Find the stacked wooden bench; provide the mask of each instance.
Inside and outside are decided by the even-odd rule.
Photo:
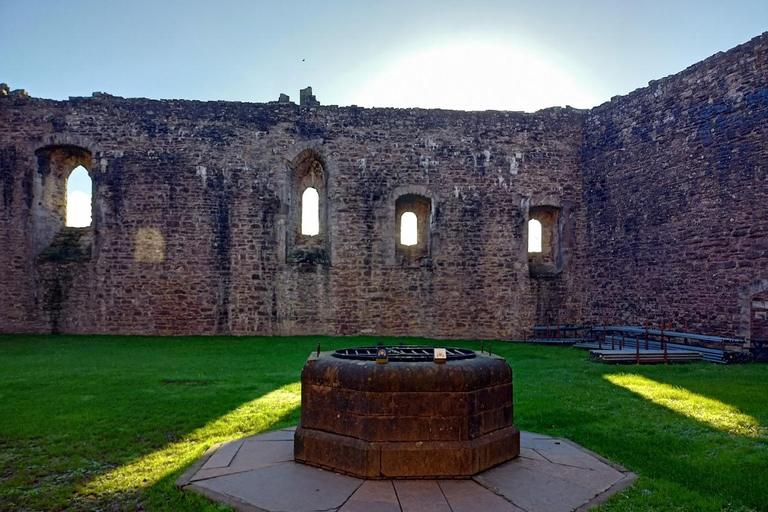
[[[533,327],[533,336],[524,340],[530,343],[555,344],[573,344],[585,341],[587,334],[591,327],[587,325],[577,325],[567,324],[565,325],[545,325]]]
[[[744,343],[743,339],[712,336],[683,332],[659,330],[633,326],[602,326],[593,328],[593,339],[587,342],[576,344],[579,348],[589,349],[591,358],[604,362],[645,363],[659,363],[704,360],[716,363],[726,363],[734,359],[735,353],[726,349],[728,345],[741,347]],[[689,344],[689,342],[719,344],[724,348],[714,348]]]

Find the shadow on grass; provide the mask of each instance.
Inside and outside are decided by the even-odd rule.
[[[140,437],[133,442],[123,436],[117,449],[107,441],[93,439],[70,443],[65,438],[50,437],[0,442],[0,511],[25,510],[142,510],[147,500],[163,503],[170,500],[184,502],[173,484],[174,480],[211,445],[229,439],[247,436],[295,423],[300,403],[300,383],[294,382],[266,393],[186,434],[170,434],[178,439],[152,451],[153,442]],[[130,444],[130,451],[138,455],[123,459],[123,447]],[[205,505],[198,500],[191,510],[203,510]],[[153,506],[151,510],[164,510],[163,506]],[[182,510],[178,505],[168,510]],[[99,460],[100,450],[104,458]],[[156,500],[150,499],[154,493]]]
[[[768,383],[768,364],[755,363],[732,365],[716,365],[704,363],[699,363],[682,366],[679,371],[653,374],[652,379],[665,384],[684,388],[691,392],[725,403],[736,408],[743,413],[755,417],[764,427],[768,425],[768,418],[766,414],[765,405],[768,400],[768,387],[759,385],[759,383]],[[726,385],[717,385],[712,381],[721,379],[726,380]],[[652,377],[646,373],[645,377]]]
[[[766,437],[766,429],[753,417],[743,413],[733,406],[700,394],[694,393],[684,388],[659,382],[640,375],[638,374],[617,374],[605,375],[604,378],[614,385],[628,390],[654,403],[664,407],[674,412],[708,425],[719,430],[735,435],[757,438]]]
[[[300,405],[300,382],[295,382],[279,388],[246,403],[234,410],[185,435],[182,439],[95,478],[81,488],[75,501],[81,504],[88,504],[121,501],[118,495],[135,496],[139,491],[156,486],[166,491],[180,473],[202,455],[205,450],[212,445],[223,441],[255,434],[274,428],[297,411]]]
[[[157,500],[159,504],[169,499],[187,502],[172,485],[174,479],[212,444],[225,439],[249,435],[297,422],[300,386],[296,380],[303,361],[316,342],[313,338],[280,340],[201,338],[190,340],[114,337],[4,337],[0,341],[4,351],[14,352],[13,364],[0,377],[0,510],[141,510],[159,486],[167,496]],[[192,509],[205,509],[204,503]]]
[[[697,368],[673,367],[636,369],[638,373],[615,373],[602,375],[603,381],[623,391],[614,401],[616,423],[612,423],[607,417],[597,428],[615,439],[593,438],[593,443],[608,457],[626,464],[643,477],[637,485],[644,487],[642,494],[631,490],[626,493],[650,509],[662,503],[653,494],[674,492],[679,500],[691,501],[682,510],[712,511],[727,510],[765,510],[768,505],[768,481],[757,476],[763,474],[768,463],[768,432],[758,419],[725,402],[689,390],[679,385],[661,382],[661,378],[673,382],[687,381],[685,374]],[[708,381],[709,386],[728,387],[728,372]],[[639,375],[641,371],[660,379]],[[729,397],[729,392],[722,389],[721,396]],[[753,392],[759,394],[761,389],[753,387]],[[704,373],[713,369],[705,366]]]

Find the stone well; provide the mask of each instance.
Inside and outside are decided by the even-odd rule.
[[[518,456],[520,451],[519,430],[513,425],[513,395],[512,370],[503,358],[464,349],[448,349],[448,360],[443,364],[434,363],[432,349],[425,347],[391,347],[387,364],[376,363],[376,347],[364,347],[310,355],[302,371],[302,408],[300,424],[294,437],[294,459],[299,462],[365,478],[468,477]]]

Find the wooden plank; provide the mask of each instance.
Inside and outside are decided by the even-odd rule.
[[[673,331],[665,331],[663,333],[665,337],[684,338],[702,341],[743,344],[745,339],[704,335],[692,333],[688,333]],[[645,335],[645,328],[634,326],[605,326],[605,331],[641,334]],[[662,330],[649,329],[647,334],[655,336],[661,336]]]
[[[577,343],[583,341],[583,338],[531,338],[526,341],[531,343],[548,344],[572,344]]]
[[[555,331],[559,329],[561,331],[570,331],[585,330],[591,328],[591,326],[575,325],[552,325],[548,327],[546,326],[534,326],[532,331]]]
[[[720,349],[716,349],[705,347],[701,347],[693,345],[687,345],[675,343],[667,343],[668,348],[674,349],[687,350],[701,353],[703,359],[710,362],[723,363],[726,361],[726,355],[724,351]],[[629,338],[625,338],[625,346],[631,347],[635,347],[638,340],[641,347],[646,343],[643,339]],[[649,340],[648,345],[650,349],[655,349],[660,350],[662,346],[660,341],[656,340]]]
[[[640,350],[639,355],[636,348],[634,349],[608,350],[590,350],[590,357],[601,362],[625,362],[630,363],[639,361],[646,364],[665,362],[665,356],[663,350]],[[693,361],[701,359],[701,353],[682,350],[668,350],[666,356],[666,361]]]

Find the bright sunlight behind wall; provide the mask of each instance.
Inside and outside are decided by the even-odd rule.
[[[418,226],[416,214],[412,212],[404,212],[401,217],[401,244],[407,246],[412,246],[417,244],[418,240],[418,232],[417,230]]]
[[[541,222],[535,219],[531,219],[528,223],[528,252],[542,252],[542,227]]]
[[[306,235],[313,236],[319,234],[319,194],[315,188],[309,187],[303,192],[302,197],[301,211],[302,213],[302,224],[301,231],[302,235]]]
[[[92,191],[91,179],[86,169],[82,166],[77,166],[71,173],[67,181],[67,194],[66,227],[86,227],[91,225],[91,214],[92,206],[91,189]]]
[[[353,101],[360,106],[443,108],[463,110],[516,110],[533,111],[543,108],[569,105],[579,108],[588,108],[600,103],[600,98],[584,84],[590,83],[585,71],[568,69],[569,61],[559,61],[537,49],[536,42],[504,40],[486,41],[467,40],[458,42],[452,41],[414,52],[396,60],[362,87]]]
[[[765,430],[756,419],[751,416],[744,414],[734,407],[719,401],[689,391],[685,389],[658,382],[636,374],[616,374],[603,376],[611,383],[629,390],[652,402],[667,408],[675,412],[709,425],[715,428],[732,434],[750,437],[759,437],[767,435]]]

